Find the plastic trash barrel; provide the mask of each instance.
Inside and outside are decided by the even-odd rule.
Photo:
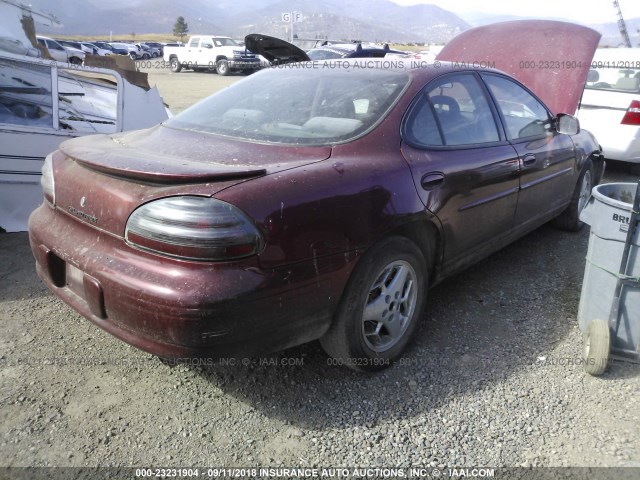
[[[640,357],[640,252],[640,228],[635,229],[629,257],[627,275],[620,275],[620,265],[627,236],[634,198],[638,185],[634,183],[610,183],[594,187],[591,198],[580,215],[580,219],[591,227],[586,264],[578,315],[579,326],[582,332],[586,333],[590,323],[597,319],[609,322],[611,335],[610,344],[611,353],[637,361]],[[626,280],[620,299],[619,317],[610,323],[609,319],[617,283],[619,278]]]

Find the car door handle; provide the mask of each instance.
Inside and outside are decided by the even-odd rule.
[[[523,165],[531,165],[535,163],[536,161],[536,156],[533,154],[527,154],[522,157]]]
[[[439,187],[443,184],[445,179],[444,174],[440,173],[430,173],[423,176],[421,180],[421,185],[424,190],[432,190]]]

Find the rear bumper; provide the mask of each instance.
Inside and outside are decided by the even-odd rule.
[[[41,205],[29,219],[30,243],[37,265],[37,273],[53,292],[82,315],[101,328],[127,343],[150,353],[166,358],[220,357],[257,354],[280,350],[319,338],[329,326],[352,265],[345,264],[343,255],[340,267],[318,269],[318,263],[307,262],[281,269],[267,271],[260,268],[255,259],[226,263],[212,263],[180,261],[140,251],[129,246],[120,238],[99,231],[52,209],[47,205]]]
[[[614,109],[582,107],[579,113],[581,127],[588,130],[593,133],[602,148],[603,154],[606,159],[615,160],[633,163],[640,163],[640,126],[628,125],[621,124],[625,111],[618,110]]]

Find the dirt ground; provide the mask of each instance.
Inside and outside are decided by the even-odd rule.
[[[233,73],[228,76],[223,77],[211,72],[194,72],[190,70],[184,70],[178,73],[172,73],[167,64],[161,60],[137,61],[141,71],[148,73],[150,86],[157,86],[164,101],[173,113],[178,113],[198,101],[242,79],[244,75],[237,73]]]

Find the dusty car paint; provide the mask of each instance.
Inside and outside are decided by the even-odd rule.
[[[591,157],[601,175],[599,149],[593,137],[585,131],[572,137],[554,132],[522,142],[510,142],[494,105],[491,117],[500,136],[490,144],[429,148],[407,141],[406,120],[432,82],[462,74],[482,83],[485,72],[444,64],[440,67],[408,70],[410,81],[392,106],[371,130],[350,140],[323,146],[304,146],[250,141],[162,126],[145,131],[68,142],[53,157],[53,171],[57,179],[55,208],[46,203],[30,218],[30,240],[40,276],[53,291],[92,322],[134,346],[164,357],[215,356],[273,351],[322,337],[330,327],[348,281],[368,250],[390,235],[401,235],[416,243],[427,258],[431,285],[500,248],[564,211],[586,161]],[[142,250],[123,238],[130,213],[153,200],[180,195],[210,196],[235,207],[252,220],[264,241],[257,255],[232,261],[206,262],[180,259]],[[282,69],[254,75],[285,75]]]

